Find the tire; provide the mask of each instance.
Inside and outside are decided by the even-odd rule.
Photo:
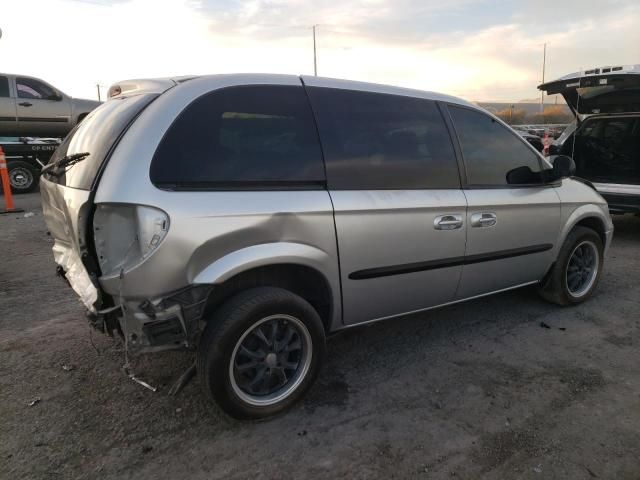
[[[591,296],[598,283],[604,264],[602,239],[595,231],[587,227],[577,226],[568,235],[560,251],[556,261],[548,275],[544,284],[539,290],[540,295],[547,301],[564,306],[582,303]],[[585,266],[578,266],[580,251],[584,252],[585,258],[589,259],[588,250],[594,255],[593,265],[588,273],[586,265],[588,261],[583,262]],[[570,281],[581,276],[577,284]]]
[[[13,193],[26,193],[34,191],[37,187],[38,183],[39,173],[30,163],[19,160],[12,160],[7,163],[9,177],[11,188]]]
[[[325,356],[325,336],[323,324],[316,310],[304,299],[284,289],[268,287],[261,287],[245,291],[228,300],[209,320],[200,339],[197,354],[197,369],[201,386],[205,395],[215,402],[229,415],[238,419],[261,419],[283,412],[300,399],[314,382]]]

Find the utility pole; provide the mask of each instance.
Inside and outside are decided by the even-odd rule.
[[[544,85],[545,78],[546,56],[546,51],[547,43],[543,43],[543,54],[542,75],[542,82]],[[544,113],[544,91],[541,91],[541,96],[540,111],[543,116]]]
[[[317,24],[312,25],[313,37],[313,50],[314,70],[314,76],[317,76],[317,60],[316,39],[316,30]]]
[[[514,104],[510,104],[509,120],[509,124],[512,125],[513,123],[513,116]]]
[[[98,101],[101,101],[101,97],[100,84],[98,83],[96,83],[98,99]]]

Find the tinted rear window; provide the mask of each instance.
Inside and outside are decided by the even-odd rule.
[[[145,94],[128,97],[116,98],[105,103],[94,110],[78,125],[69,133],[52,157],[49,163],[56,162],[67,155],[86,152],[91,154],[78,163],[67,168],[66,172],[58,176],[48,175],[48,179],[54,182],[74,188],[90,190],[103,162],[124,132],[135,118],[159,94]]]
[[[195,100],[179,115],[162,140],[153,158],[150,174],[153,183],[162,188],[188,189],[247,188],[321,188],[325,181],[321,150],[310,107],[302,86],[239,86],[213,91]]]
[[[309,94],[317,119],[325,156],[328,184],[331,189],[440,189],[459,188],[459,174],[452,143],[440,111],[434,101],[404,96],[329,88],[309,88]]]

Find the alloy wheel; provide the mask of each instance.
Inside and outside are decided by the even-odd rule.
[[[584,296],[592,287],[597,277],[600,261],[600,255],[598,249],[594,243],[588,240],[585,240],[577,245],[574,249],[569,259],[566,272],[566,284],[568,292],[572,297],[577,298]]]
[[[229,368],[229,374],[232,387],[237,396],[247,403],[256,406],[267,406],[280,402],[292,394],[304,379],[310,367],[312,358],[312,343],[310,333],[302,321],[290,315],[279,314],[266,317],[255,323],[240,337],[233,351]]]

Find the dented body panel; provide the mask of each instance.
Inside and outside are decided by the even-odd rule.
[[[337,327],[341,322],[339,276],[333,214],[330,198],[326,191],[297,191],[294,203],[289,192],[168,192],[157,190],[158,199],[153,205],[162,205],[171,220],[169,231],[159,247],[142,263],[121,275],[117,273],[99,278],[101,289],[116,299],[126,299],[125,322],[121,322],[124,332],[139,333],[150,319],[139,305],[147,300],[153,305],[157,305],[177,290],[199,285],[209,285],[213,288],[236,275],[258,266],[278,264],[294,264],[308,266],[320,272],[326,279],[331,288],[334,308],[331,323]],[[141,197],[138,201],[152,202]]]
[[[62,268],[66,279],[89,311],[94,314],[97,310],[98,290],[83,263],[81,257],[87,250],[85,228],[87,215],[90,207],[89,200],[90,191],[69,188],[51,182],[44,177],[39,184],[43,201],[43,216],[54,242],[53,250],[55,263]]]

